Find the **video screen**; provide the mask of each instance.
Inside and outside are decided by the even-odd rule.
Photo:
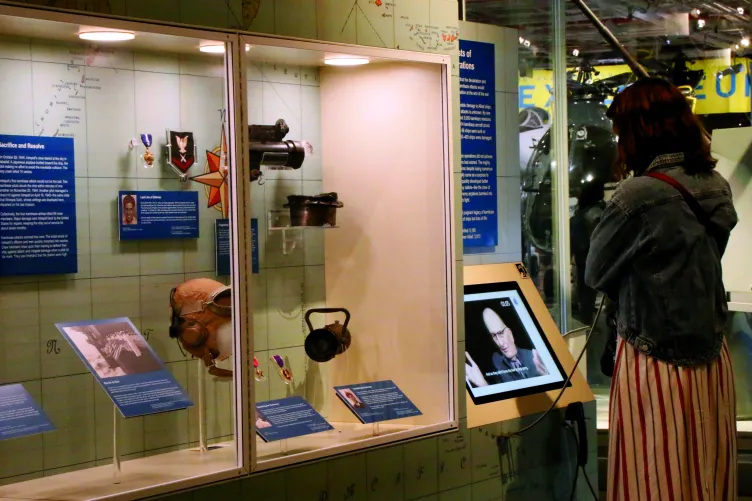
[[[528,395],[562,388],[567,380],[564,372],[516,282],[500,283],[465,286],[464,296],[466,348],[465,357],[465,376],[468,391],[475,405]]]

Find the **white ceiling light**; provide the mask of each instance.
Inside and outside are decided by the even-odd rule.
[[[738,14],[740,15],[744,15],[745,11],[746,10],[742,7],[738,7],[737,10]]]
[[[362,57],[333,57],[327,58],[324,61],[326,65],[337,66],[355,66],[368,64],[370,62],[368,58]]]
[[[80,39],[90,41],[111,42],[132,40],[136,37],[133,32],[110,30],[91,30],[80,32],[78,36]]]
[[[696,8],[692,10],[692,15],[696,16],[694,17],[699,17],[701,14],[701,12],[699,8]]]
[[[225,45],[220,43],[216,44],[207,44],[201,45],[199,49],[201,52],[215,54],[221,54],[225,52]]]
[[[706,22],[704,19],[698,19],[697,24],[698,28],[702,28],[705,26]]]
[[[572,55],[575,57],[579,56],[580,52],[579,49],[575,48],[572,52]]]
[[[740,42],[740,44],[744,47],[749,47],[750,45],[750,38],[748,37],[743,37]]]

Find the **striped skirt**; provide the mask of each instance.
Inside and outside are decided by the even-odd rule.
[[[689,368],[673,366],[642,354],[620,338],[611,390],[609,421],[608,501],[737,501],[737,447],[735,389],[730,357],[725,341],[720,358],[707,365]]]

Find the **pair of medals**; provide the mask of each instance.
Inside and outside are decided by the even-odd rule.
[[[192,132],[179,132],[168,130],[167,131],[167,146],[168,150],[169,164],[178,175],[182,181],[187,181],[187,172],[195,162],[197,156],[196,145]],[[145,151],[143,155],[144,167],[148,169],[153,168],[155,157],[150,149],[153,144],[153,138],[152,134],[144,133],[140,135],[141,141],[145,148]]]
[[[273,355],[270,360],[277,366],[280,378],[287,384],[293,383],[294,379],[292,371],[287,367],[282,357],[278,355]],[[255,381],[262,381],[266,379],[266,376],[263,371],[259,366],[258,358],[254,357]]]

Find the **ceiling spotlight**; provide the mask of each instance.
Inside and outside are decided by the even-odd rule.
[[[225,44],[209,44],[201,45],[199,49],[202,53],[219,54],[223,54],[225,51]]]
[[[745,13],[745,9],[743,7],[739,7],[738,6],[737,11],[739,15],[744,15]]]
[[[745,36],[740,40],[740,44],[744,47],[749,47],[750,45],[750,38]]]
[[[133,40],[136,35],[132,32],[109,30],[93,30],[91,31],[80,32],[78,36],[80,39],[89,41],[110,42]]]
[[[671,40],[667,37],[665,40],[665,43],[669,45],[671,44]]]
[[[525,40],[523,36],[522,38],[521,35],[518,39],[520,45],[524,44]]]
[[[575,57],[579,56],[580,52],[579,49],[575,48],[574,50],[573,48],[572,55]]]
[[[700,29],[701,29],[706,25],[706,21],[703,19],[698,19],[697,23],[697,27]]]
[[[738,44],[736,44],[735,47],[736,50],[739,50],[740,49],[740,45]]]
[[[701,12],[699,8],[694,8],[696,9],[692,9],[692,15],[696,17],[699,17],[701,14]]]
[[[324,62],[326,65],[335,66],[355,66],[368,64],[370,62],[368,58],[362,57],[334,57],[330,58],[326,58]]]
[[[530,47],[531,43],[528,39],[524,40],[523,45],[526,47]]]

